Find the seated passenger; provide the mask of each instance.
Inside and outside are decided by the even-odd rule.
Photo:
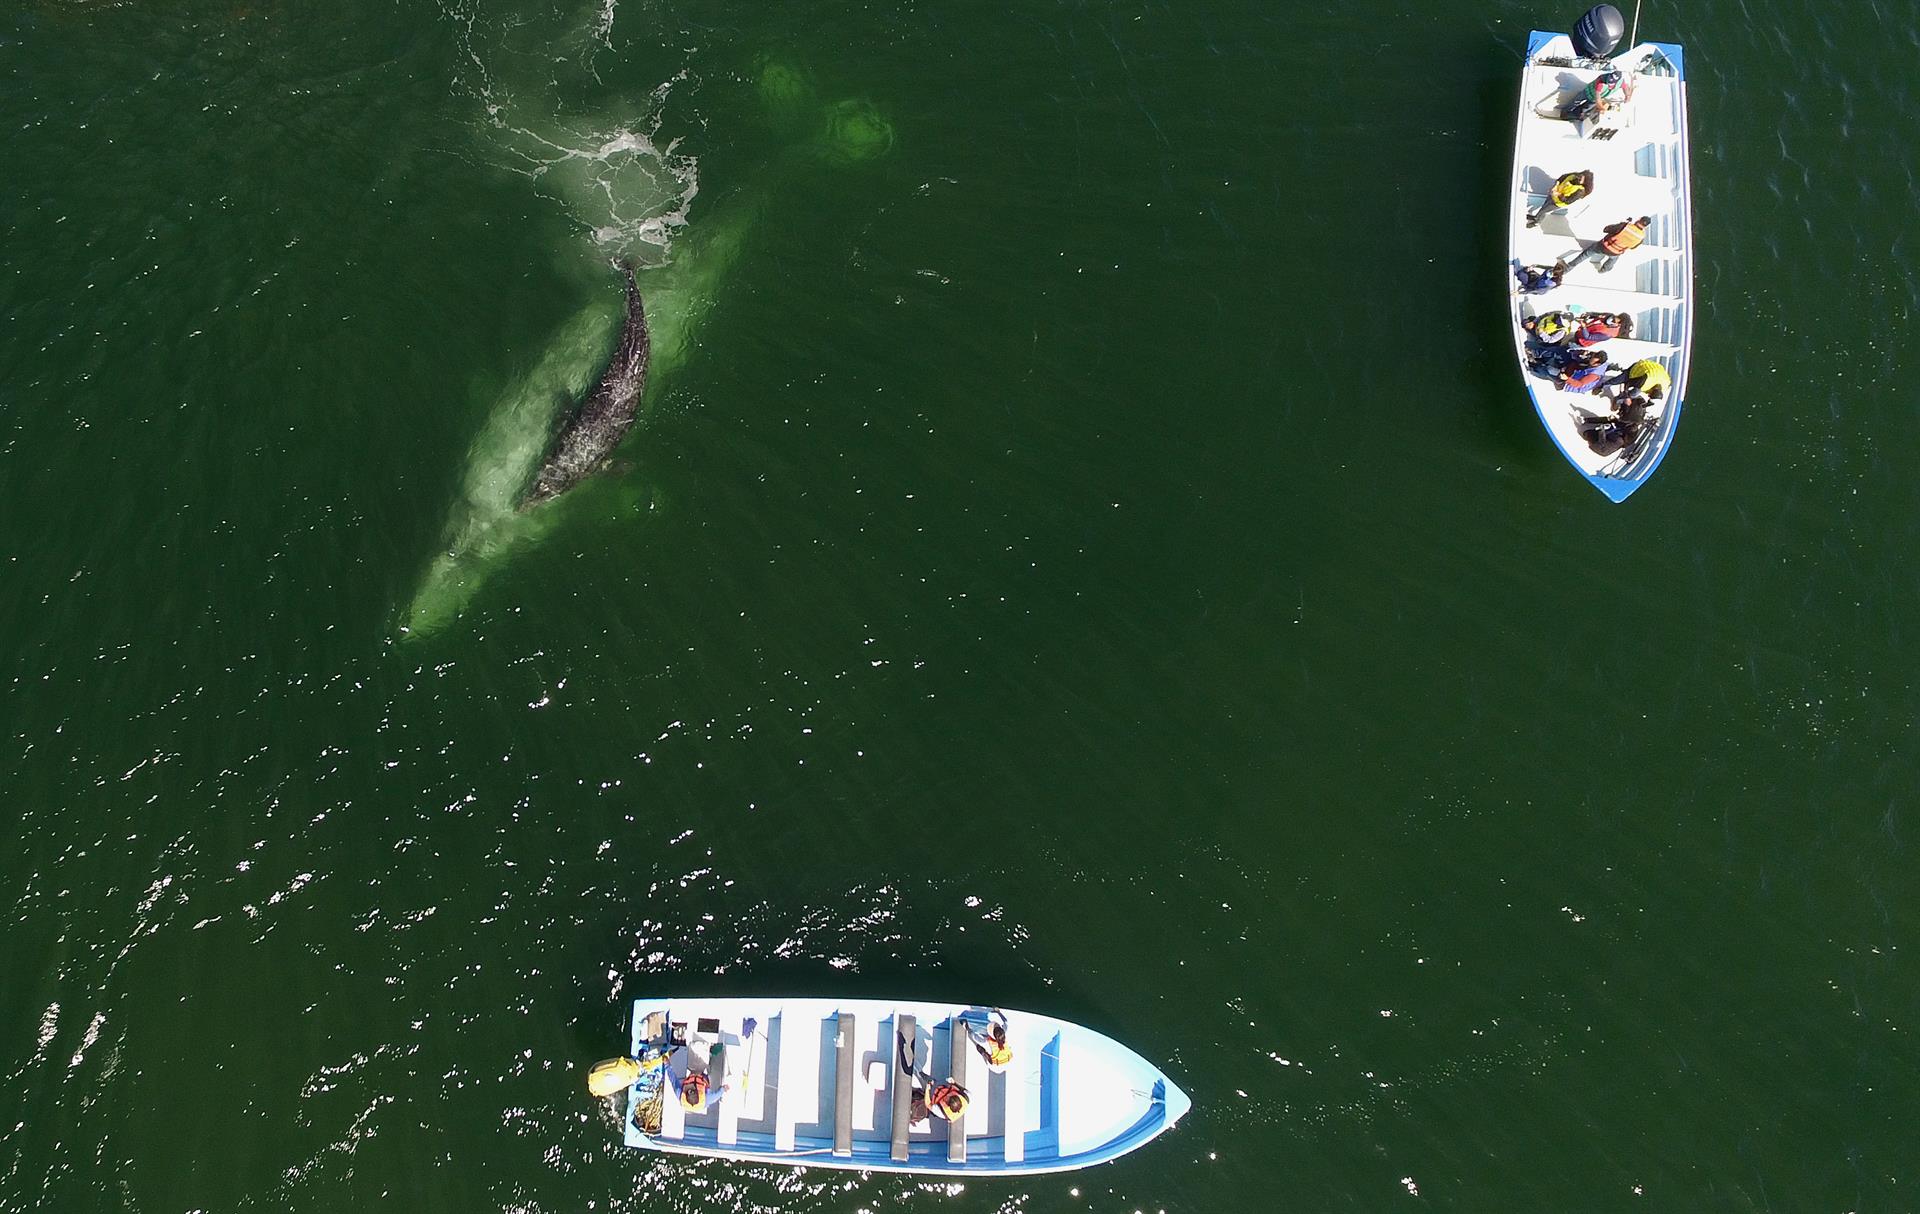
[[[1641,436],[1644,428],[1629,425],[1615,418],[1607,417],[1595,417],[1581,423],[1579,429],[1581,436],[1596,454],[1604,456],[1617,455],[1633,446]]]
[[[1611,456],[1632,449],[1648,431],[1651,423],[1647,416],[1648,402],[1643,396],[1629,396],[1622,401],[1611,416],[1590,416],[1581,421],[1579,431],[1588,444],[1597,454]]]
[[[998,1073],[1004,1071],[1011,1061],[1013,1056],[1008,1039],[1008,1026],[1005,1014],[998,1009],[992,1009],[985,1025],[975,1021],[968,1021],[968,1033],[974,1047],[980,1054],[991,1072]]]
[[[1524,294],[1538,294],[1547,292],[1559,287],[1564,279],[1568,266],[1564,261],[1559,261],[1550,267],[1538,266],[1517,266],[1515,272],[1519,282],[1519,293]]]
[[[965,1088],[957,1084],[950,1077],[947,1081],[933,1088],[927,1099],[928,1108],[934,1116],[947,1121],[958,1121],[964,1117],[970,1102],[969,1096]]]
[[[1561,118],[1576,123],[1589,118],[1603,117],[1621,108],[1632,97],[1632,80],[1619,70],[1615,69],[1604,73],[1587,86],[1562,110]]]
[[[1594,346],[1614,338],[1627,338],[1631,337],[1632,321],[1627,313],[1593,313],[1583,321],[1574,337],[1575,343],[1582,347]]]
[[[1565,343],[1575,333],[1575,327],[1570,316],[1564,311],[1553,311],[1537,316],[1522,318],[1521,326],[1530,338],[1544,345],[1559,345]]]
[[[1605,355],[1597,350],[1588,349],[1572,351],[1563,362],[1555,378],[1559,387],[1568,392],[1581,393],[1591,393],[1599,389],[1606,374],[1607,366]]]
[[[1627,396],[1639,392],[1651,400],[1661,400],[1671,385],[1671,375],[1663,365],[1651,359],[1641,359],[1608,379],[1605,386],[1625,385]]]
[[[697,1113],[706,1111],[708,1101],[709,1079],[705,1072],[691,1072],[684,1077],[679,1088],[679,1095],[682,1107],[688,1111]]]

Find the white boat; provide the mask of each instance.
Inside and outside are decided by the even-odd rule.
[[[1074,1169],[1115,1159],[1171,1127],[1191,1107],[1188,1097],[1160,1071],[1123,1045],[1081,1026],[1033,1013],[926,1002],[806,999],[636,999],[630,1058],[600,1065],[633,1080],[623,1093],[628,1146],[759,1163],[937,1174],[1029,1174]],[[950,1080],[970,1097],[957,1120],[924,1115],[924,1096]],[[995,1070],[976,1039],[998,1015],[1012,1059]],[[679,1096],[689,1074],[706,1075],[705,1106],[690,1111]]]
[[[1584,17],[1577,37],[1539,31],[1530,34],[1520,90],[1510,213],[1510,268],[1545,266],[1572,259],[1616,223],[1650,217],[1645,241],[1605,271],[1591,258],[1570,270],[1560,286],[1543,294],[1511,293],[1510,306],[1515,346],[1529,393],[1550,438],[1574,467],[1612,501],[1622,501],[1647,481],[1672,445],[1686,395],[1693,313],[1693,253],[1684,57],[1679,45],[1650,41],[1608,58],[1587,36],[1598,9]],[[1582,423],[1611,412],[1606,396],[1568,391],[1529,367],[1529,341],[1521,320],[1550,313],[1624,313],[1632,318],[1631,337],[1609,340],[1600,348],[1615,368],[1650,359],[1666,368],[1672,384],[1647,412],[1647,422],[1623,449],[1602,455],[1582,432]],[[1595,79],[1617,69],[1631,86],[1631,96],[1618,110],[1577,122],[1559,116]],[[1526,222],[1562,174],[1590,169],[1595,179],[1591,194],[1531,227]]]

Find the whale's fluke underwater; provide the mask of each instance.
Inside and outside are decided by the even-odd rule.
[[[588,395],[566,415],[539,470],[524,492],[519,507],[528,509],[557,496],[602,467],[633,424],[646,383],[650,352],[649,330],[632,264],[623,264],[627,303],[619,341],[610,363]]]

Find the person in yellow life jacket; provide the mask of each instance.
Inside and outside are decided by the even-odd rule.
[[[1563,211],[1574,203],[1590,196],[1594,189],[1595,178],[1592,170],[1581,170],[1564,174],[1555,181],[1542,204],[1528,215],[1525,227],[1534,228],[1547,213]]]
[[[1528,337],[1545,346],[1563,345],[1576,331],[1576,326],[1569,314],[1563,311],[1551,311],[1538,316],[1530,316],[1522,319],[1521,326]]]
[[[1008,1026],[1005,1014],[998,1009],[991,1009],[984,1024],[974,1020],[967,1020],[968,1032],[972,1042],[991,1072],[998,1073],[1004,1071],[1014,1058],[1008,1039]]]
[[[949,1078],[946,1082],[934,1087],[928,1097],[928,1107],[932,1115],[946,1121],[958,1121],[964,1117],[970,1102],[966,1089]]]
[[[1658,401],[1664,397],[1672,382],[1670,373],[1664,365],[1651,359],[1642,359],[1631,364],[1624,370],[1609,378],[1603,386],[1609,388],[1619,385],[1625,385],[1626,391],[1623,395],[1629,397],[1636,394],[1643,395],[1649,400]]]
[[[1652,219],[1647,215],[1636,219],[1611,225],[1605,229],[1602,238],[1587,245],[1567,263],[1571,268],[1590,258],[1598,260],[1600,272],[1609,271],[1625,253],[1640,246],[1645,240]]]

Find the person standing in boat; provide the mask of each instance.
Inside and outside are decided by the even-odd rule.
[[[1589,259],[1599,260],[1599,271],[1609,272],[1625,253],[1640,246],[1645,239],[1652,219],[1648,216],[1642,216],[1634,220],[1617,223],[1606,228],[1602,238],[1587,245],[1567,263],[1569,270]]]
[[[1561,175],[1554,183],[1541,205],[1528,215],[1525,226],[1529,228],[1536,227],[1544,216],[1550,212],[1563,212],[1573,204],[1590,196],[1594,190],[1595,176],[1591,170],[1580,170]]]

